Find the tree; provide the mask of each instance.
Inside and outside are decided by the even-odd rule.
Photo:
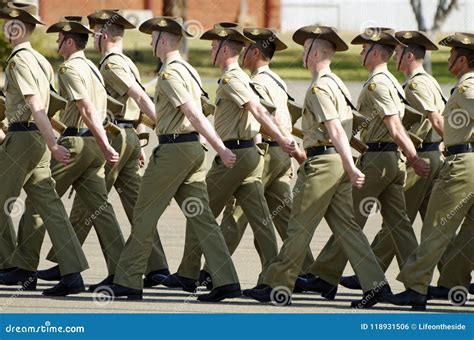
[[[430,37],[430,38],[434,39],[441,29],[446,20],[449,15],[453,10],[458,8],[458,0],[438,0],[438,3],[433,22],[433,24],[429,29],[427,26],[424,13],[423,14],[422,0],[409,0],[414,13],[418,26],[418,30],[426,32]],[[430,74],[432,70],[431,63],[431,56],[428,52],[425,61],[425,68]]]

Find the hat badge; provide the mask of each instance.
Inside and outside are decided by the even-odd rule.
[[[461,44],[462,43],[466,45],[471,44],[471,42],[469,38],[465,37],[461,40]]]
[[[370,39],[370,40],[375,41],[379,41],[381,39],[379,34],[375,34],[371,36]]]
[[[19,12],[16,10],[12,10],[9,14],[9,16],[14,18],[19,16]]]
[[[224,30],[222,30],[218,32],[218,36],[222,37],[226,37],[228,35],[226,31]]]
[[[411,39],[413,36],[411,32],[407,32],[403,34],[403,38],[407,39]]]
[[[322,31],[320,27],[317,27],[311,32],[315,34],[320,34]]]
[[[71,31],[72,28],[71,27],[69,23],[66,23],[63,27],[63,31],[67,31],[65,32]]]
[[[259,35],[259,33],[260,33],[258,29],[253,29],[255,30],[252,30],[251,34],[255,36]]]
[[[167,25],[167,23],[165,19],[161,19],[158,23],[158,26],[162,27],[166,27]]]
[[[100,14],[99,18],[103,20],[105,20],[109,18],[108,14],[104,12]]]

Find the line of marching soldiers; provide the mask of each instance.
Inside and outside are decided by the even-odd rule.
[[[142,300],[143,288],[160,284],[192,292],[203,283],[211,292],[197,296],[200,301],[215,302],[244,295],[264,303],[290,304],[292,292],[317,292],[327,299],[334,299],[339,285],[364,291],[361,300],[352,302],[352,308],[368,308],[379,302],[410,306],[423,311],[429,299],[448,299],[455,295],[472,293],[471,276],[474,259],[474,156],[473,152],[474,86],[474,34],[456,32],[439,43],[451,47],[448,69],[459,80],[446,100],[437,81],[422,68],[426,51],[438,48],[423,32],[373,27],[353,39],[352,44],[362,45],[361,62],[370,74],[355,105],[344,82],[330,68],[332,58],[349,48],[333,28],[316,25],[299,28],[292,39],[304,49],[303,64],[313,75],[301,109],[293,100],[284,81],[268,67],[274,54],[287,47],[273,30],[262,28],[244,28],[232,23],[219,23],[200,37],[212,41],[211,63],[221,70],[215,103],[211,103],[196,70],[179,53],[181,42],[191,36],[179,18],[159,17],[145,21],[138,30],[151,36],[152,53],[162,61],[153,100],[145,93],[137,67],[122,51],[123,30],[135,28],[118,10],[98,10],[87,17],[67,16],[48,28],[46,33],[58,33],[58,53],[65,59],[58,71],[59,90],[54,89],[54,73],[48,61],[30,46],[29,39],[36,25],[41,25],[34,6],[11,2],[0,11],[7,37],[14,48],[6,63],[4,116],[8,122],[0,136],[0,204],[4,207],[0,216],[0,285],[22,285],[23,290],[35,290],[37,279],[60,282],[42,293],[47,296],[63,296],[86,291],[80,272],[89,268],[81,246],[94,226],[109,270],[106,279],[89,287],[90,291]],[[186,234],[183,259],[176,274],[170,274],[157,229],[158,220],[173,197],[186,215]],[[249,223],[252,229],[262,269],[255,287],[242,291],[231,257]],[[130,237],[125,241],[113,209],[106,196],[115,186],[132,228]],[[324,217],[333,234],[315,260],[309,246],[316,228]],[[371,245],[362,230],[375,204],[383,217],[382,227]],[[143,176],[138,173],[145,160],[141,147],[146,143],[145,125],[155,128],[160,144],[153,150]],[[384,273],[395,256],[401,271],[397,278],[407,290],[393,295]],[[58,265],[46,270],[37,270],[45,229],[54,244],[47,257]],[[28,195],[16,236],[10,214],[22,187]],[[103,56],[97,68],[83,53],[90,34],[94,36],[94,46]],[[200,141],[201,135],[218,152],[209,171],[205,167],[205,151]],[[386,66],[394,53],[397,67],[407,78],[401,86]],[[71,186],[76,193],[70,217],[60,199]],[[419,212],[423,220],[420,245],[416,239],[412,225]],[[292,157],[300,163],[294,188],[290,188]],[[436,266],[441,273],[437,286],[429,286]],[[356,275],[341,277],[348,260]],[[251,72],[250,78],[237,63],[242,53],[242,65]],[[362,153],[354,162],[350,146]],[[275,229],[284,242],[278,251]],[[296,144],[293,134],[303,139],[303,149]],[[301,130],[292,126],[302,116]],[[205,118],[214,113],[214,126]],[[215,219],[224,211],[221,226]],[[57,140],[53,128],[61,134]]]

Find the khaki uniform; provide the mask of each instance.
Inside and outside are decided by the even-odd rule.
[[[430,143],[439,143],[442,139],[432,127],[431,123],[426,116],[426,112],[443,112],[445,104],[441,89],[437,81],[421,67],[412,72],[408,77],[404,85],[405,95],[407,100],[413,108],[425,114],[425,118],[421,124],[417,123],[410,131],[424,141],[423,144]],[[412,224],[414,223],[417,213],[424,219],[432,188],[442,166],[444,159],[439,148],[431,151],[418,151],[418,156],[427,161],[430,165],[430,172],[429,177],[423,178],[417,175],[411,167],[407,169],[407,180],[404,188],[407,214]],[[388,232],[387,228],[382,228],[376,236],[372,244],[373,249],[383,270],[386,271],[394,257],[395,253],[393,242]]]
[[[425,295],[431,281],[434,269],[448,247],[457,230],[465,218],[466,227],[470,227],[472,232],[472,216],[474,197],[474,178],[471,173],[474,166],[474,153],[468,152],[447,156],[438,179],[433,187],[422,229],[420,246],[416,250],[415,254],[408,260],[397,278],[409,288]],[[443,113],[444,121],[444,142],[447,148],[455,145],[474,142],[474,72],[468,72],[461,77],[447,103]],[[461,229],[460,236],[464,234]]]
[[[291,179],[293,178],[293,170],[291,157],[280,148],[276,142],[271,142],[265,155],[264,166],[262,178],[262,182],[264,186],[265,196],[271,215],[272,220],[282,240],[286,240],[287,234],[288,223],[290,216],[292,204]],[[272,104],[276,107],[275,115],[275,119],[282,123],[285,129],[291,133],[292,128],[290,115],[288,109],[287,102],[286,85],[284,81],[266,65],[257,69],[255,73],[251,75],[251,79],[256,89],[263,99]],[[247,226],[248,221],[240,205],[233,201],[225,207],[221,226],[228,248],[232,255],[239,244]],[[314,260],[312,256],[310,248],[308,247],[304,267],[310,265]],[[261,255],[261,251],[255,239],[254,243],[257,250]],[[284,91],[273,78],[273,77],[285,87]],[[270,140],[267,136],[263,140]]]
[[[93,222],[106,259],[109,275],[113,275],[124,244],[124,240],[117,220],[111,204],[107,200],[107,194],[104,171],[105,159],[94,137],[61,136],[59,143],[68,149],[71,154],[70,162],[65,166],[52,160],[51,165],[52,178],[56,181],[56,189],[59,196],[63,195],[71,185],[86,207],[88,215]],[[61,66],[59,70],[59,78],[60,94],[69,101],[60,116],[60,121],[68,127],[81,128],[86,128],[75,101],[82,99],[87,99],[91,101],[99,115],[101,120],[105,118],[106,110],[106,92],[102,84],[102,79],[99,72],[92,62],[86,59],[83,51],[79,51],[72,54]],[[16,253],[18,259],[24,258],[38,259],[44,234],[42,224],[32,223],[24,223],[35,241],[33,246],[20,247]],[[58,248],[53,245],[54,252],[58,253]],[[27,210],[26,215],[33,212]]]
[[[178,143],[168,143],[157,146],[151,155],[149,164],[144,174],[134,212],[132,233],[126,244],[120,260],[114,283],[131,288],[142,289],[143,285],[142,276],[145,272],[151,250],[157,223],[173,196],[187,218],[187,232],[195,235],[202,249],[208,264],[216,287],[239,282],[237,275],[220,229],[210,209],[205,180],[205,152],[199,141]],[[201,92],[199,87],[187,70],[173,59],[168,59],[161,69],[155,92],[157,122],[156,131],[158,135],[186,134],[196,132],[179,107],[191,100],[199,108]],[[200,76],[190,65],[186,64],[198,80]]]
[[[224,166],[220,158],[216,157],[206,179],[211,209],[215,217],[219,215],[232,196],[236,198],[251,226],[260,252],[263,273],[267,267],[277,254],[277,248],[276,239],[270,214],[264,194],[264,188],[262,182],[262,175],[264,164],[264,152],[256,146],[231,150],[238,156],[234,167],[230,169]],[[215,129],[224,142],[236,140],[252,140],[260,130],[260,126],[251,113],[246,111],[243,106],[250,101],[259,98],[250,88],[250,79],[237,64],[232,64],[225,69],[219,81],[216,98]],[[179,275],[190,278],[197,278],[201,267],[201,248],[198,242],[196,235],[188,231],[186,235],[186,243],[183,259],[178,271]],[[261,275],[258,283],[262,281]],[[224,229],[222,233],[228,233]],[[214,283],[214,278],[211,274]]]
[[[406,175],[406,167],[399,151],[381,151],[379,152],[368,152],[359,158],[358,167],[365,175],[365,184],[361,189],[352,191],[353,203],[356,221],[360,228],[364,228],[371,209],[375,203],[379,206],[384,222],[383,227],[387,228],[395,246],[395,250],[400,268],[417,246],[417,241],[406,212],[405,200],[403,191]],[[367,128],[361,131],[361,138],[364,143],[385,142],[394,143],[383,120],[387,115],[399,115],[402,119],[404,111],[404,106],[397,92],[404,93],[397,81],[384,65],[375,68],[369,76],[369,80],[365,83],[358,102],[358,111],[368,119]],[[335,237],[331,236],[315,262],[311,268],[311,273],[336,286],[347,262],[347,257],[340,249]]]
[[[0,180],[2,187],[0,194],[0,201],[3,208],[8,200],[19,197],[22,187],[26,192],[28,196],[25,206],[26,210],[37,212],[36,217],[46,228],[58,255],[58,262],[62,275],[80,272],[88,268],[87,262],[81,248],[60,198],[55,190],[55,182],[51,176],[50,164],[51,154],[46,145],[44,140],[38,131],[25,131],[21,132],[9,132],[0,148]],[[51,66],[46,59],[32,48],[29,41],[16,46],[13,50],[7,64],[5,89],[6,99],[6,116],[10,124],[31,122],[33,118],[31,111],[25,101],[25,95],[35,95],[40,97],[47,112],[49,104],[50,84],[53,80],[53,72]],[[38,264],[38,258],[32,258],[22,252],[22,248],[28,248],[35,244],[35,240],[31,236],[35,231],[30,229],[32,224],[26,225],[20,222],[18,244],[9,264],[25,270],[36,271]],[[0,230],[3,236],[10,226],[12,222],[9,215],[2,209],[0,217]],[[0,249],[5,246],[5,241],[2,237]],[[22,222],[31,221],[22,217]]]
[[[120,156],[119,162],[113,166],[107,163],[105,167],[105,175],[106,187],[108,192],[115,186],[129,221],[133,227],[133,211],[138,195],[141,177],[139,172],[140,142],[136,131],[132,128],[123,128],[118,136],[110,136],[111,144]],[[114,120],[118,123],[124,121],[130,124],[139,119],[140,110],[134,100],[126,94],[133,84],[140,80],[139,72],[133,61],[121,53],[113,52],[104,56],[100,63],[100,71],[104,79],[106,89],[110,95],[124,105],[123,113],[119,116],[115,116]],[[85,206],[80,197],[76,195],[71,212],[71,220],[75,228],[79,241],[83,244],[93,225],[88,214]],[[146,273],[157,270],[168,268],[166,258],[160,240],[156,234]],[[54,261],[54,255],[50,252],[48,259]]]
[[[291,291],[294,287],[295,281],[298,275],[302,270],[302,266],[305,255],[316,228],[324,217],[329,225],[335,237],[350,261],[354,269],[360,278],[364,291],[368,291],[374,288],[374,283],[378,284],[384,282],[384,275],[377,263],[376,258],[370,250],[369,242],[354,219],[351,197],[351,183],[343,168],[341,158],[337,153],[316,155],[308,158],[299,168],[297,182],[293,191],[294,195],[294,200],[286,238],[278,256],[265,273],[266,279],[264,283],[275,289],[286,287]],[[333,144],[324,125],[325,121],[339,119],[348,138],[352,137],[352,112],[345,99],[344,94],[350,99],[349,91],[338,77],[327,68],[320,71],[315,77],[311,86],[306,93],[302,125],[304,133],[304,147],[308,148]]]

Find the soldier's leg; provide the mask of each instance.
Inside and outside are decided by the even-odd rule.
[[[397,278],[408,287],[422,294],[426,294],[435,267],[447,248],[456,231],[473,206],[474,197],[473,193],[474,184],[471,171],[474,166],[474,154],[461,154],[448,158],[440,173],[440,177],[434,186],[422,230],[420,244],[415,253],[405,264]]]
[[[390,181],[383,176],[385,166],[383,156],[377,157],[380,153],[367,153],[359,159],[358,166],[365,175],[366,181],[361,189],[352,189],[354,215],[356,222],[362,230],[365,225],[367,220],[371,214],[373,209],[378,206],[378,197],[383,191]],[[339,279],[343,272],[348,259],[340,249],[333,234],[328,241],[323,248],[315,261],[309,268],[310,273],[321,278],[325,281],[333,285],[338,285]]]
[[[234,167],[230,169],[224,166],[220,158],[216,157],[206,177],[206,181],[209,200],[209,205],[215,217],[219,216],[225,206],[233,196],[234,193],[251,170],[251,165],[255,168],[258,164],[250,164],[247,159],[246,154],[251,154],[257,151],[253,148],[234,150],[237,156],[237,161]],[[178,274],[187,278],[197,278],[201,265],[201,259],[202,253],[196,236],[193,231],[186,230],[185,244],[183,256],[181,263],[178,269]]]
[[[10,259],[11,255],[15,249],[15,245],[17,242],[17,240],[12,220],[11,220],[10,216],[7,216],[6,226],[4,228],[3,233],[0,237],[1,241],[0,252],[0,269],[4,269],[11,268]]]
[[[142,277],[147,268],[147,264],[152,248],[154,234],[156,230],[158,220],[167,207],[179,188],[196,166],[189,158],[189,154],[193,155],[197,147],[203,148],[197,143],[183,143],[175,145],[171,144],[159,145],[150,157],[150,162],[142,178],[138,199],[134,209],[133,222],[134,226],[122,252],[115,276],[114,282],[130,288],[143,289],[143,281]]]
[[[201,180],[194,180],[188,181],[180,186],[175,196],[177,202],[183,211],[187,219],[186,229],[193,231],[202,252],[205,258],[214,287],[217,287],[238,282],[238,278],[229,252],[220,228],[216,221],[210,209],[204,177],[204,172]],[[198,204],[198,209],[191,212],[187,207],[193,201]],[[190,277],[195,277],[198,272]]]
[[[302,265],[315,230],[325,214],[333,196],[338,182],[343,175],[343,170],[338,155],[325,155],[312,158],[303,163],[299,168],[297,182],[294,189],[293,207],[287,231],[287,236],[277,257],[270,265],[264,274],[264,283],[274,288],[283,286],[292,291],[297,277],[303,270]]]
[[[325,218],[333,234],[335,239],[341,250],[348,259],[361,284],[363,291],[368,291],[387,281],[379,265],[375,256],[371,250],[370,245],[365,235],[362,230],[355,221],[354,215],[354,211],[351,200],[352,196],[352,191],[351,184],[347,176],[344,176],[344,180],[339,184],[326,213]]]
[[[114,274],[125,242],[121,231],[119,223],[116,217],[112,206],[108,200],[108,195],[105,184],[104,177],[104,169],[101,165],[97,164],[97,166],[91,166],[85,170],[79,179],[74,182],[74,187],[78,195],[86,208],[87,212],[90,217],[95,229],[105,257],[109,275]]]
[[[64,206],[55,190],[55,183],[51,176],[51,171],[49,165],[50,156],[48,151],[40,162],[30,178],[25,184],[24,188],[35,210],[41,217],[55,250],[62,275],[66,275],[71,273],[80,272],[88,268],[87,261],[71,224]]]
[[[450,245],[451,251],[446,251],[447,254],[443,255],[445,262],[440,273],[440,276],[438,280],[438,286],[449,288],[460,286],[468,288],[471,282],[471,273],[474,268],[474,209],[471,208],[462,225],[460,230],[453,243]]]

